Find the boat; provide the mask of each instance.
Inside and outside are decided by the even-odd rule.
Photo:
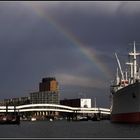
[[[100,120],[100,115],[98,114],[94,114],[94,116],[90,119],[93,121],[100,121],[101,119]]]
[[[51,118],[48,120],[51,122],[54,120]]]
[[[1,114],[0,117],[0,124],[20,124],[20,119],[19,115],[13,114]]]
[[[116,53],[115,54],[118,66],[117,69],[115,78],[111,83],[110,89],[111,91],[111,105],[110,110],[111,108],[111,113],[110,118],[111,122],[128,123],[140,123],[140,68],[138,64],[137,56],[139,56],[140,54],[140,53],[136,52],[136,44],[134,40],[133,47],[133,51],[129,52],[128,55],[129,61],[125,63],[126,64],[122,66],[126,66],[127,70],[125,68],[125,71],[122,70],[121,64],[118,57]]]
[[[8,105],[6,105],[6,112],[1,113],[0,116],[0,124],[15,124],[19,125],[20,123],[20,116],[19,112],[14,105],[14,112],[8,112]]]
[[[36,121],[37,119],[35,117],[31,117],[31,121]]]
[[[88,117],[86,116],[77,116],[76,122],[77,121],[88,121]]]

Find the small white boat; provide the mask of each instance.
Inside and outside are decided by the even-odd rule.
[[[37,118],[33,117],[32,116],[31,121],[36,121],[36,119]]]
[[[49,121],[53,121],[54,120],[50,118]]]

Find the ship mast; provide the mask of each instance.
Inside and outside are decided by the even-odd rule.
[[[132,83],[133,73],[133,63],[126,62],[127,65],[130,65],[130,75],[129,82]]]
[[[133,52],[130,52],[129,55],[132,56],[133,56],[133,66],[132,64],[133,68],[133,83],[136,81],[137,77],[137,65],[136,56],[139,55],[140,55],[140,53],[136,53],[135,41],[134,40],[134,45]]]

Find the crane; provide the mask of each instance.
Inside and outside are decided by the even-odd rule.
[[[115,53],[115,54],[117,61],[120,71],[122,79],[123,81],[124,79],[124,75],[122,71],[121,65],[117,55],[117,53]]]

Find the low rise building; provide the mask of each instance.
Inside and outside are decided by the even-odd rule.
[[[3,105],[17,105],[15,106],[21,105],[30,104],[30,98],[28,97],[21,97],[17,98],[5,99],[4,98]]]
[[[91,99],[85,98],[80,98],[76,99],[68,99],[60,100],[60,104],[63,105],[69,106],[72,107],[79,107],[86,108],[84,107],[89,108],[91,108]]]

